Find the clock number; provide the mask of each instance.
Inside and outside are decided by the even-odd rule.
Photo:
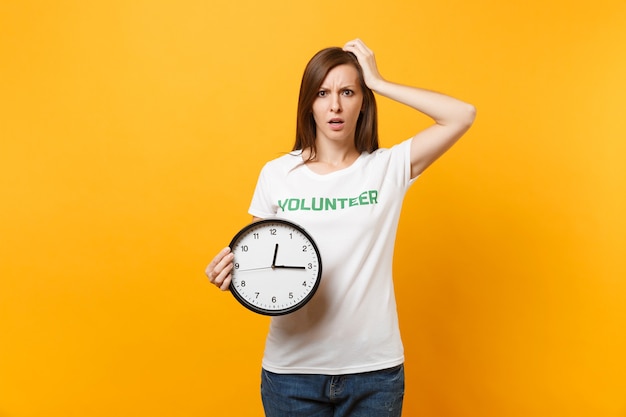
[[[322,271],[322,263],[316,244],[304,229],[286,220],[278,219],[266,219],[248,225],[239,231],[229,245],[235,258],[230,264],[232,275],[231,287],[232,293],[237,300],[248,309],[260,314],[278,316],[296,311],[306,303],[317,289]],[[248,279],[252,280],[248,286]]]

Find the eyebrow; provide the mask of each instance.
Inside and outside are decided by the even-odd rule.
[[[343,86],[339,88],[340,90],[349,89],[355,89],[356,87],[356,85],[350,84],[349,85]],[[321,89],[330,89],[330,87],[327,87],[323,85],[322,85],[318,88]]]

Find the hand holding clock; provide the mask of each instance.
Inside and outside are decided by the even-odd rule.
[[[267,315],[281,315],[293,312],[305,305],[315,293],[320,282],[322,271],[320,252],[310,235],[300,226],[284,219],[254,219],[257,220],[241,229],[232,240],[229,247],[222,249],[208,265],[205,272],[211,283],[223,291],[229,290],[236,300],[245,307],[257,313]],[[277,265],[277,261],[287,263]]]
[[[229,247],[226,247],[218,253],[206,268],[205,272],[211,283],[223,291],[227,291],[229,288],[231,280],[231,271],[233,267],[233,262],[234,256]],[[279,245],[276,243],[272,265],[266,268],[278,269],[307,269],[303,266],[279,265],[275,265],[278,252]]]
[[[233,263],[234,255],[231,251],[230,247],[226,247],[219,252],[206,268],[205,272],[211,283],[217,286],[220,290],[224,291],[228,290],[231,282],[231,272],[233,268]]]

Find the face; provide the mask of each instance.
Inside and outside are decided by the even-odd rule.
[[[348,141],[353,144],[358,119],[363,105],[363,94],[361,89],[357,69],[351,65],[340,65],[329,71],[320,88],[312,107],[313,115],[316,125],[316,140]]]

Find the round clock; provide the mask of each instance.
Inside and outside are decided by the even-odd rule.
[[[265,219],[247,225],[236,234],[229,245],[234,256],[230,290],[234,297],[245,307],[259,314],[274,316],[287,314],[296,311],[309,301],[319,287],[322,271],[322,264],[319,251],[313,239],[302,227],[289,221],[281,219]]]

